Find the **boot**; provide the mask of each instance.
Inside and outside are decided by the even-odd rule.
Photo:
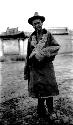
[[[46,103],[49,115],[50,114],[52,114],[53,110],[53,97],[50,97],[46,99]]]
[[[44,104],[45,99],[43,99],[39,98],[38,101],[37,112],[40,117],[44,117],[46,114],[46,108]]]
[[[46,103],[48,111],[48,113],[50,120],[54,120],[57,119],[57,116],[53,109],[53,97],[50,97],[46,99]]]

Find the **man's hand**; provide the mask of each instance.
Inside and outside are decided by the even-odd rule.
[[[28,74],[25,74],[24,76],[24,80],[28,80]]]
[[[29,59],[33,57],[36,53],[35,51],[34,51],[30,54]]]
[[[37,52],[35,55],[36,59],[39,61],[41,61],[43,58],[44,57],[41,53]]]

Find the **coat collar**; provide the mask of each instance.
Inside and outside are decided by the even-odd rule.
[[[42,34],[46,34],[47,32],[48,31],[44,28],[43,30],[42,28]],[[31,35],[31,36],[36,35],[36,31],[34,31]]]

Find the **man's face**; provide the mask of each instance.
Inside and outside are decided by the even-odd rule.
[[[32,24],[34,29],[37,30],[41,30],[42,28],[43,23],[42,22],[40,19],[37,19],[33,21]]]

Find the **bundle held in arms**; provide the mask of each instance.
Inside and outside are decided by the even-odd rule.
[[[38,59],[38,61],[44,60],[43,59],[45,56],[50,57],[56,55],[57,55],[59,48],[59,46],[46,46],[45,43],[46,42],[45,39],[41,39],[43,40],[40,40],[38,44],[35,45],[35,47],[29,57],[29,59],[33,57],[35,54],[36,59]]]

